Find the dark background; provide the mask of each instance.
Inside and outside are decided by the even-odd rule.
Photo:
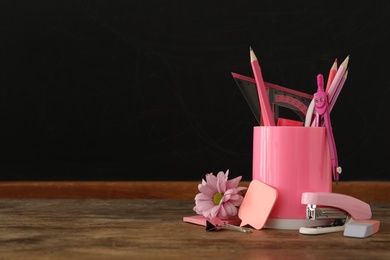
[[[365,180],[389,181],[389,91],[390,87],[389,70],[390,2],[386,0],[378,1],[277,1],[169,1],[146,0],[122,1],[21,1],[13,0],[0,2],[0,141],[1,157],[0,172],[1,180],[201,180],[206,173],[230,170],[230,177],[243,176],[243,180],[251,180],[252,154],[252,129],[256,121],[230,72],[234,72],[253,77],[249,59],[249,45],[253,48],[261,65],[264,79],[269,82],[313,94],[316,89],[316,74],[321,73],[327,75],[335,57],[340,62],[350,55],[348,78],[331,115],[340,164],[344,168],[340,181]]]

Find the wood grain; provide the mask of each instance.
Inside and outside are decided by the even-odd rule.
[[[296,230],[275,230],[269,229],[255,230],[249,234],[228,230],[213,232],[206,232],[205,227],[183,222],[183,217],[193,215],[194,200],[150,200],[102,199],[0,199],[0,259],[49,259],[53,260],[72,259],[84,260],[115,259],[221,259],[226,260],[235,259],[354,259],[390,259],[389,243],[390,239],[390,202],[372,203],[373,218],[381,221],[379,232],[370,237],[362,239],[344,237],[341,232],[315,236],[301,234]]]
[[[113,199],[117,198],[126,199],[176,199],[180,200],[193,199],[195,195],[199,192],[197,187],[200,182],[194,182],[190,181],[184,182],[158,182],[154,181],[136,182],[114,182],[74,181],[46,182],[0,182],[0,198],[55,198],[86,199],[90,198]],[[368,202],[373,201],[390,201],[390,182],[339,182],[338,185],[333,184],[333,192],[345,194],[349,195]],[[240,186],[248,186],[250,182],[241,182]]]

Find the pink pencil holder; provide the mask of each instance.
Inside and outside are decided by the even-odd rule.
[[[253,178],[262,182],[276,189],[278,193],[278,197],[266,223],[265,227],[280,229],[298,229],[303,226],[311,226],[315,223],[306,219],[306,205],[301,204],[301,197],[303,192],[332,192],[332,186],[331,161],[326,135],[326,129],[322,127],[278,126],[255,126],[253,134]]]

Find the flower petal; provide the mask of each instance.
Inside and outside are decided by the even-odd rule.
[[[224,205],[221,205],[219,212],[217,216],[218,217],[221,219],[228,219],[229,217],[229,216],[226,210],[225,209]]]
[[[195,207],[196,207],[197,211],[201,211],[200,212],[209,210],[215,206],[212,202],[206,201],[201,201],[203,202],[198,202]]]
[[[210,197],[213,197],[216,192],[217,192],[216,188],[214,188],[209,185],[206,185],[199,187],[200,192],[205,194],[206,195]]]
[[[236,188],[241,180],[242,178],[242,176],[239,176],[233,179],[229,180],[228,180],[226,185],[227,187],[227,189]]]
[[[202,193],[198,193],[195,197],[195,200],[198,201],[211,201],[212,203],[212,197],[205,195],[207,194]]]
[[[237,187],[237,189],[236,187],[237,191],[240,191],[245,190],[248,188],[246,187]]]
[[[220,171],[217,175],[217,188],[218,192],[223,193],[221,194],[225,193],[226,189],[227,177],[223,171]]]
[[[217,205],[213,207],[210,212],[210,218],[214,218],[218,216],[221,208],[221,205]]]
[[[227,169],[225,175],[226,175],[226,179],[228,179],[229,171],[229,169]]]
[[[218,213],[219,209],[219,205],[212,205],[214,206],[204,211],[203,212],[203,217],[208,218],[215,218]]]
[[[241,195],[241,192],[236,188],[232,188],[234,189],[228,189],[225,193],[224,195],[229,196],[234,195],[236,194]]]
[[[207,174],[206,173],[206,178],[207,184],[211,187],[213,188],[211,189],[217,190],[217,177],[215,176],[211,173]]]
[[[232,203],[228,202],[225,202],[227,203],[224,203],[223,207],[226,212],[227,215],[231,217],[236,216],[237,214],[237,210],[236,205],[235,207]]]
[[[233,195],[229,195],[229,201],[235,201],[239,200],[243,198],[241,195],[237,194],[231,194]]]
[[[235,200],[229,200],[229,202],[233,204],[233,205],[237,207],[240,206],[243,200],[243,197],[241,197]]]

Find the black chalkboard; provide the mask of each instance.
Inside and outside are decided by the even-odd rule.
[[[269,82],[312,94],[316,89],[316,74],[321,73],[327,75],[334,59],[342,60],[350,54],[348,78],[331,115],[340,163],[344,168],[340,181],[363,180],[390,181],[388,151],[389,143],[389,66],[390,2],[385,0],[373,1],[286,1],[183,1],[179,0],[107,1],[14,1],[0,2],[0,64],[0,116],[1,180],[201,180],[206,173],[230,170],[230,177],[243,176],[243,180],[251,180],[252,154],[252,129],[257,122],[231,74],[233,72],[253,77],[249,59],[249,46],[254,49],[261,65],[264,79]]]

